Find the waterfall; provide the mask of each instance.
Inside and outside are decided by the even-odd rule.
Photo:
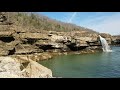
[[[104,52],[112,52],[112,51],[110,47],[105,39],[99,35],[100,40],[102,45],[102,48]]]

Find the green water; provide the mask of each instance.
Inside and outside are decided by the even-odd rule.
[[[113,52],[106,52],[106,53],[104,52],[92,54],[75,55],[67,55],[59,56],[53,59],[45,61],[41,61],[40,63],[45,66],[51,69],[53,73],[53,76],[61,77],[66,78],[109,78],[120,77],[120,47],[112,47]]]

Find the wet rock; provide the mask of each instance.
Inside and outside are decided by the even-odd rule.
[[[110,44],[111,44],[112,40],[112,35],[111,35],[107,33],[100,33],[101,36],[106,39],[107,43]]]

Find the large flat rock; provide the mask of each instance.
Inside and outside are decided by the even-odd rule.
[[[31,60],[27,67],[24,69],[28,76],[30,76],[32,78],[51,78],[52,76],[52,71],[51,70],[36,62]]]

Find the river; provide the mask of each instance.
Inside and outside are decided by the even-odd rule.
[[[92,54],[88,54],[74,55],[76,54],[70,55],[65,55],[59,56],[49,60],[44,61],[40,61],[40,65],[41,64],[51,69],[53,73],[53,76],[67,78],[119,78],[120,76],[120,47],[112,47],[113,52],[100,52]]]

